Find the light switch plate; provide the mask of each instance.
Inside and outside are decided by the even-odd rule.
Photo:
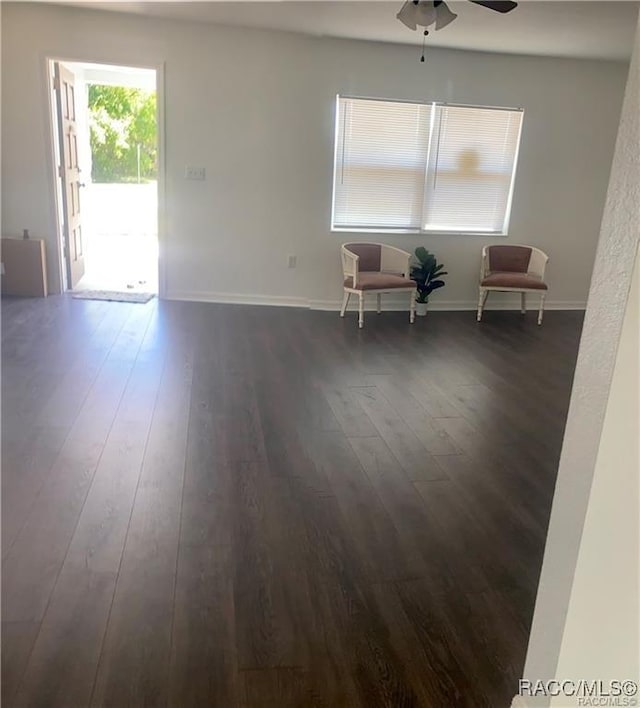
[[[185,169],[185,179],[190,180],[196,180],[200,181],[205,180],[206,171],[204,167],[188,166]]]

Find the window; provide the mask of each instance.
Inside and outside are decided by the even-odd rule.
[[[515,109],[474,107],[433,103],[428,104],[342,97],[338,96],[337,102],[332,229],[338,230],[455,232],[493,234],[505,234],[507,230],[523,112]]]

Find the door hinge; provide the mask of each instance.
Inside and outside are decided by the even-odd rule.
[[[59,90],[60,86],[60,81],[58,77],[54,77],[53,80],[53,89],[54,91]]]
[[[61,165],[59,165],[58,168],[58,173],[60,178],[64,178],[64,167]]]

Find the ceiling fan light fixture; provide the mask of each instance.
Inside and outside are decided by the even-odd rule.
[[[450,10],[450,9],[443,0],[436,8],[436,20],[435,27],[436,31],[444,28],[456,19],[458,15]]]
[[[415,21],[415,16],[413,3],[409,0],[407,0],[403,5],[399,12],[397,13],[396,18],[404,24],[407,28],[415,31],[417,29],[417,25]]]
[[[407,0],[395,17],[411,30],[416,30],[418,25],[426,27],[437,21],[437,10],[432,0],[421,0],[417,3],[412,0]]]
[[[414,31],[420,26],[427,27],[435,23],[435,29],[439,30],[449,25],[453,20],[457,18],[457,14],[451,11],[444,0],[406,0],[396,16],[405,26]],[[513,0],[470,0],[472,3],[500,13],[508,13],[517,7],[518,3]]]

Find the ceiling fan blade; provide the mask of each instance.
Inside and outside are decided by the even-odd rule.
[[[471,0],[469,1],[500,13],[508,13],[517,7],[517,3],[511,0]]]

